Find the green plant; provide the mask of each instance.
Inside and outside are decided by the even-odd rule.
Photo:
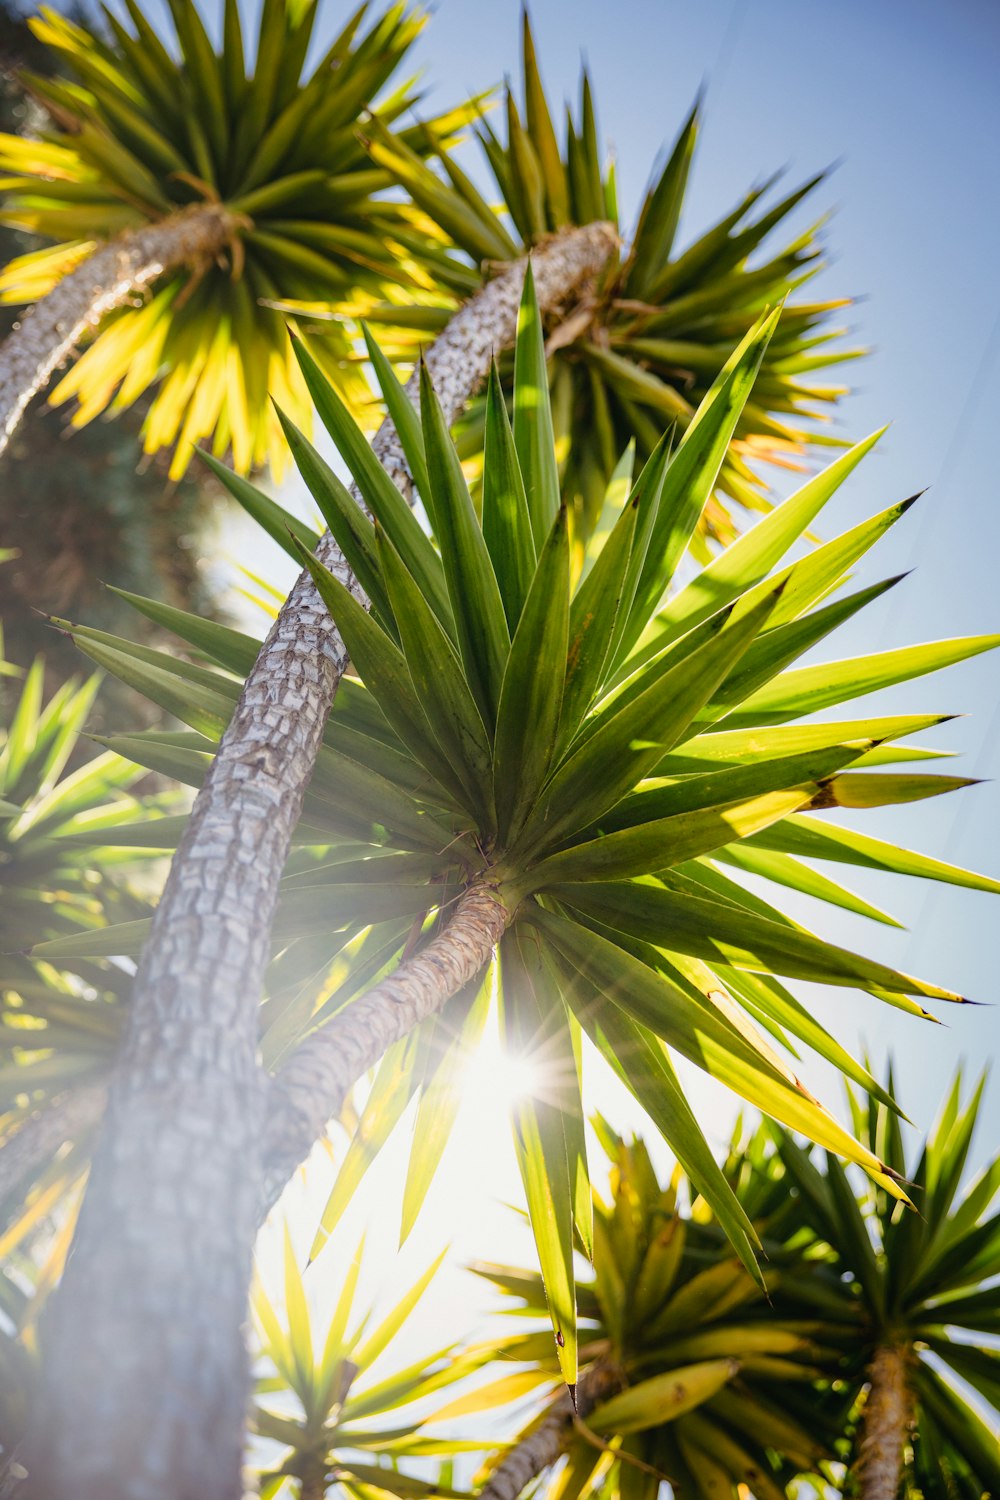
[[[634,233],[548,339],[554,425],[564,491],[575,524],[585,535],[597,521],[607,483],[628,441],[636,441],[640,461],[650,456],[667,424],[683,433],[734,347],[764,310],[801,288],[823,265],[815,228],[797,232],[775,253],[770,237],[820,182],[822,174],[765,208],[773,178],[750,191],[730,212],[678,254],[675,241],[700,123],[700,101],[683,124],[673,149],[651,179]],[[428,161],[374,121],[367,146],[374,163],[392,173],[471,260],[505,261],[567,227],[605,218],[621,228],[613,163],[603,165],[590,78],[584,70],[578,115],[568,108],[561,146],[542,85],[527,13],[523,20],[523,95],[521,108],[507,86],[499,133],[481,113],[477,136],[500,197],[499,215],[457,165],[433,125],[424,130]],[[788,303],[763,359],[753,394],[742,410],[717,481],[718,496],[706,503],[701,525],[709,533],[730,541],[735,533],[727,502],[752,511],[766,506],[755,465],[760,461],[796,468],[822,444],[839,444],[822,431],[822,418],[847,388],[814,383],[812,375],[865,352],[836,342],[844,330],[828,328],[829,315],[847,303],[843,300]],[[445,306],[401,310],[393,304],[368,311],[369,320],[436,330],[448,316]],[[487,409],[483,401],[471,404],[458,443],[464,457],[480,455]],[[453,259],[438,262],[439,278],[462,296],[476,285],[474,274]],[[506,388],[513,372],[508,359],[500,365]],[[432,171],[434,156],[446,176]]]
[[[261,1471],[261,1493],[265,1500],[280,1492],[287,1477],[296,1479],[302,1500],[323,1496],[333,1480],[356,1500],[387,1494],[409,1500],[459,1496],[459,1491],[400,1469],[400,1461],[481,1451],[483,1442],[421,1432],[437,1415],[426,1411],[426,1401],[480,1368],[481,1355],[454,1355],[450,1347],[439,1349],[390,1372],[371,1370],[401,1334],[441,1264],[441,1254],[372,1328],[370,1309],[359,1316],[354,1306],[363,1245],[359,1247],[324,1330],[310,1306],[307,1287],[286,1227],[283,1278],[284,1317],[280,1318],[258,1273],[251,1297],[261,1356],[266,1363],[257,1378],[252,1427],[257,1436],[279,1445],[284,1452]]]
[[[808,1045],[891,1107],[890,1097],[782,984],[786,977],[858,988],[911,1014],[924,1014],[921,1000],[960,1000],[956,994],[835,946],[797,926],[726,872],[743,868],[879,918],[861,899],[799,862],[801,854],[996,890],[998,884],[812,816],[817,811],[912,801],[963,786],[964,778],[881,768],[929,754],[895,742],[941,721],[937,714],[801,724],[796,719],[994,647],[996,636],[949,641],[798,669],[791,663],[896,580],[832,599],[857,562],[908,508],[897,504],[791,564],[783,559],[878,437],[863,440],[662,603],[700,517],[778,316],[768,314],[733,354],[677,449],[663,442],[612,514],[572,590],[567,515],[559,496],[541,328],[528,280],[516,356],[513,430],[495,376],[491,382],[482,517],[476,513],[429,381],[422,385],[420,422],[373,344],[372,355],[433,529],[433,541],[420,529],[306,349],[297,350],[309,389],[375,520],[367,518],[288,418],[285,429],[301,471],[371,604],[371,614],[298,542],[346,642],[358,677],[339,698],[325,737],[336,758],[341,845],[302,826],[297,837],[328,850],[285,902],[331,924],[420,917],[380,955],[406,950],[396,975],[315,1027],[277,1075],[296,1107],[266,1168],[279,1186],[356,1077],[345,1057],[369,1060],[481,973],[499,940],[500,1000],[507,1044],[544,1065],[544,1092],[515,1106],[516,1137],[564,1379],[576,1380],[573,1234],[591,1244],[577,1056],[584,1029],[648,1110],[755,1277],[756,1232],[709,1150],[672,1068],[674,1050],[789,1126],[868,1170],[884,1192],[903,1197],[893,1167],[820,1106],[755,1025]],[[143,751],[200,775],[240,688],[232,676],[76,629],[86,653],[183,718],[200,739],[146,736]],[[232,632],[140,602],[228,672],[244,671],[254,646]],[[82,948],[74,939],[41,945],[37,954],[136,952],[146,927],[107,929]]]
[[[262,9],[254,59],[247,59],[238,5],[226,4],[221,50],[215,51],[193,0],[171,5],[175,48],[164,42],[136,3],[127,5],[131,27],[106,12],[106,31],[45,9],[30,25],[71,78],[24,74],[26,84],[58,124],[35,140],[13,135],[0,136],[0,165],[5,171],[2,222],[53,242],[16,258],[0,276],[0,297],[20,304],[43,298],[107,243],[131,253],[132,236],[154,229],[148,264],[127,271],[110,260],[92,313],[93,285],[84,286],[79,312],[97,330],[90,346],[55,388],[51,400],[78,399],[75,424],[127,407],[159,381],[143,427],[146,451],[173,446],[172,476],[183,473],[193,444],[205,437],[241,471],[271,461],[280,473],[286,458],[268,391],[308,424],[309,402],[290,349],[285,319],[268,305],[278,298],[342,304],[349,295],[384,295],[387,287],[428,288],[434,280],[421,260],[408,206],[376,196],[393,181],[386,172],[371,167],[355,135],[358,119],[373,101],[387,123],[395,122],[418,99],[412,80],[385,91],[423,24],[423,15],[397,3],[363,29],[365,6],[358,9],[306,77],[303,70],[317,14],[317,0],[269,0]],[[347,333],[338,323],[315,354],[352,400],[362,404],[368,392]],[[434,119],[435,129],[449,140],[470,112],[461,108]],[[420,130],[409,126],[399,138],[422,151]],[[149,299],[136,306],[134,292],[155,282]],[[407,249],[395,234],[410,225]]]
[[[482,1493],[485,1500],[509,1500],[524,1490],[526,1451],[533,1476],[543,1473],[546,1497],[592,1494],[654,1500],[666,1475],[677,1497],[730,1496],[738,1484],[761,1500],[781,1500],[793,1478],[808,1475],[820,1483],[820,1470],[836,1453],[816,1425],[810,1405],[813,1382],[828,1374],[840,1352],[823,1345],[842,1331],[818,1321],[816,1306],[835,1295],[835,1275],[824,1262],[806,1257],[790,1224],[775,1238],[756,1174],[741,1182],[731,1160],[724,1168],[764,1243],[766,1292],[732,1255],[726,1236],[703,1200],[686,1201],[683,1174],[676,1170],[666,1188],[659,1182],[643,1141],[624,1142],[600,1117],[592,1122],[611,1167],[609,1199],[594,1192],[593,1276],[578,1283],[582,1367],[573,1410],[568,1408],[548,1333],[545,1288],[538,1272],[489,1264],[472,1267],[516,1306],[515,1331],[485,1346],[500,1360],[526,1364],[438,1415],[460,1414],[476,1401],[506,1401],[529,1390],[546,1394],[546,1405],[530,1414],[513,1445],[492,1460]],[[800,1411],[788,1410],[797,1395]]]
[[[1000,1328],[1000,1300],[995,1282],[1000,1272],[1000,1158],[995,1155],[968,1181],[966,1169],[984,1085],[982,1078],[964,1102],[959,1073],[915,1161],[906,1153],[897,1115],[884,1104],[849,1092],[855,1130],[907,1183],[916,1211],[907,1211],[869,1180],[859,1192],[834,1156],[817,1161],[785,1132],[773,1133],[786,1199],[785,1222],[809,1227],[835,1270],[842,1311],[830,1314],[857,1331],[845,1351],[839,1374],[858,1391],[868,1382],[852,1436],[842,1447],[862,1500],[893,1498],[903,1484],[906,1496],[979,1496],[1000,1492],[1000,1460],[995,1433],[1000,1404],[1000,1355],[992,1345]]]

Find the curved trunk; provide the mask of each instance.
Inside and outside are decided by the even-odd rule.
[[[4,1141],[0,1157],[0,1231],[6,1228],[13,1212],[20,1207],[21,1196],[14,1198],[27,1180],[48,1164],[63,1145],[80,1139],[97,1126],[104,1111],[107,1094],[105,1084],[82,1085],[63,1095],[25,1121],[16,1132]]]
[[[45,1342],[45,1391],[36,1452],[47,1500],[238,1500],[248,1368],[242,1335],[261,1188],[261,1142],[267,1082],[256,1060],[258,1004],[281,871],[347,653],[307,573],[297,581],[257,659],[198,797],[159,905],[135,987],[123,1050],[72,1253],[61,1288],[51,1303]],[[513,341],[524,266],[516,264],[461,309],[428,353],[427,364],[449,420],[486,375],[492,351]],[[600,268],[616,240],[609,225],[595,225],[552,239],[533,261],[539,302],[551,312],[566,303]],[[392,424],[384,424],[372,446],[398,484],[407,476]],[[319,555],[359,594],[358,586],[327,535]]]
[[[46,387],[53,372],[66,361],[84,335],[96,327],[107,313],[127,303],[135,294],[168,271],[182,265],[194,267],[214,259],[230,241],[238,221],[220,204],[208,204],[187,209],[156,223],[123,234],[101,246],[25,312],[0,349],[0,454],[4,451],[31,399]]]
[[[312,1034],[296,1050],[275,1077],[271,1086],[262,1153],[263,1176],[262,1217],[266,1216],[297,1166],[303,1161],[333,1115],[339,1113],[349,1089],[391,1045],[439,1009],[467,983],[476,977],[490,960],[510,918],[498,896],[488,886],[473,886],[459,899],[446,926],[411,958],[403,961],[390,975]]]
[[[869,1389],[865,1406],[859,1454],[855,1470],[860,1500],[896,1500],[902,1478],[904,1449],[913,1415],[913,1395],[908,1381],[909,1350],[905,1346],[891,1345],[877,1348],[869,1368]]]
[[[575,1409],[569,1391],[564,1391],[556,1400],[543,1420],[529,1435],[510,1450],[479,1493],[478,1500],[517,1500],[529,1483],[558,1460],[574,1434],[574,1415],[585,1419],[596,1406],[621,1390],[623,1383],[621,1372],[613,1365],[597,1362],[581,1376],[575,1392]]]

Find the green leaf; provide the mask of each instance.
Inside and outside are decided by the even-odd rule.
[[[520,468],[496,364],[492,361],[486,403],[486,422],[484,446],[482,499],[482,531],[495,572],[511,634],[515,632],[534,575],[536,552]]]
[[[321,537],[298,518],[202,448],[195,448],[196,456],[208,466],[233,497],[258,525],[292,558],[300,560],[290,533],[295,531],[310,551],[315,551]]]
[[[423,363],[420,376],[421,415],[427,459],[434,497],[431,508],[457,630],[459,649],[468,682],[489,731],[494,727],[502,677],[509,649],[509,634],[501,595],[487,547],[444,416]]]
[[[368,1168],[379,1153],[408,1106],[417,1082],[412,1067],[413,1038],[408,1036],[386,1050],[378,1067],[372,1087],[324,1208],[314,1238],[309,1258],[312,1262],[319,1255],[361,1183]]]
[[[466,788],[469,803],[477,808],[482,826],[489,828],[494,820],[490,808],[492,759],[487,731],[464,675],[461,664],[451,642],[391,544],[379,534],[378,555],[415,693],[443,757]]]
[[[837,489],[883,435],[884,427],[854,446],[777,507],[717,557],[666,605],[656,618],[657,638],[660,646],[680,636],[762,581],[798,538],[802,536]]]
[[[567,222],[568,211],[567,182],[555,133],[541,81],[527,9],[522,14],[522,50],[527,133],[535,147],[544,181],[548,212],[548,228],[557,229]]]
[[[597,1407],[590,1415],[588,1425],[599,1433],[622,1434],[647,1430],[671,1421],[707,1401],[735,1376],[740,1368],[736,1359],[722,1358],[679,1367],[635,1384]]]
[[[856,831],[803,815],[794,815],[777,827],[752,836],[751,845],[796,855],[855,865],[861,867],[938,880],[959,886],[1000,894],[1000,880],[978,874]]]
[[[420,763],[463,805],[467,805],[468,795],[464,785],[440,750],[417,696],[404,656],[338,579],[302,546],[299,551],[340,631],[351,658],[394,729]]]
[[[528,511],[536,548],[541,549],[551,529],[560,505],[560,489],[550,405],[544,334],[535,294],[533,272],[528,260],[517,323],[514,370],[513,437],[525,490]]]
[[[641,299],[648,290],[650,281],[668,261],[672,249],[684,197],[699,126],[699,100],[695,104],[681,128],[674,146],[657,181],[648,189],[640,215],[629,260],[625,269],[625,285],[628,295]]]
[[[561,1111],[539,1096],[522,1096],[513,1103],[515,1145],[554,1332],[560,1369],[567,1384],[574,1387],[577,1376],[577,1348],[575,1282],[573,1263],[573,1210],[574,1194]],[[515,928],[501,940],[502,1025],[505,1042],[516,1057],[536,1058],[543,1066],[556,1031],[566,1024],[552,1003],[551,990],[530,937],[524,940]]]
[[[597,817],[630,790],[682,738],[696,714],[736,664],[766,620],[774,600],[763,604],[734,625],[728,625],[615,713],[612,709],[600,727],[561,763],[552,776],[525,827],[525,841],[552,846],[571,829]]]
[[[921,731],[947,721],[948,715],[898,715],[881,718],[728,730],[710,729],[683,743],[677,751],[657,764],[657,774],[664,776],[681,776],[705,770],[707,764],[745,766],[778,757],[825,749],[830,746],[865,740],[878,744]]]
[[[262,643],[259,639],[197,615],[109,585],[109,591],[127,602],[142,615],[178,636],[223,668],[239,676],[245,676],[254,665]]]
[[[441,561],[412,511],[379,461],[349,410],[301,340],[293,341],[296,357],[320,418],[352,474],[364,502],[390,539],[437,616],[447,628],[451,618]]]
[[[813,783],[655,820],[605,835],[547,857],[531,874],[531,889],[540,889],[549,884],[568,881],[619,880],[660,871],[716,849],[783,818],[810,801],[819,790]]]
[[[428,504],[430,490],[420,417],[406,390],[396,376],[391,364],[372,335],[367,323],[362,322],[361,326],[370,359],[391,420],[403,450],[409,472],[422,499]]]
[[[826,942],[805,932],[726,905],[648,883],[626,882],[617,884],[552,887],[552,893],[605,923],[642,940],[718,964],[878,992],[884,991],[957,1002],[963,997]]]
[[[394,633],[394,624],[377,558],[374,527],[358,506],[324,459],[289,418],[276,406],[277,414],[297,468],[352,572],[371,602],[372,613],[387,632]]]
[[[615,656],[619,662],[628,655],[667,588],[688,545],[702,511],[714,487],[728,447],[778,319],[777,310],[755,324],[722,369],[685,432],[667,470],[661,499],[624,632]]]
[[[448,1007],[448,1030],[453,1031],[464,1000],[469,1003],[457,1031],[435,1069],[431,1078],[424,1083],[416,1114],[401,1211],[400,1244],[404,1243],[412,1231],[438,1167],[461,1104],[464,1065],[478,1046],[489,1010],[490,988],[480,977],[451,1000]]]
[[[858,658],[806,667],[783,673],[744,701],[725,721],[730,726],[777,721],[815,712],[887,686],[892,686],[938,670],[1000,645],[1000,635],[985,635],[916,645]]]
[[[288,1341],[294,1363],[296,1376],[295,1388],[308,1411],[313,1386],[314,1370],[309,1310],[302,1278],[297,1263],[289,1229],[286,1221],[284,1228],[284,1275],[285,1309],[288,1325]]]
[[[593,1041],[660,1131],[680,1165],[713,1210],[745,1268],[762,1285],[756,1252],[760,1248],[756,1232],[721,1170],[692,1111],[668,1055],[658,1038],[613,1003],[601,1001],[601,994],[580,971],[563,961],[559,966],[568,982],[565,996]]]
[[[539,794],[555,752],[563,698],[569,623],[569,542],[567,509],[561,505],[542,551],[514,636],[502,683],[497,718],[494,764],[494,780],[499,831],[505,841],[516,835]]]
[[[395,1304],[387,1316],[365,1340],[362,1344],[349,1350],[353,1360],[361,1370],[370,1367],[405,1324],[439,1269],[447,1253],[447,1246]]]
[[[597,557],[571,601],[565,688],[560,723],[560,741],[564,746],[574,737],[603,683],[605,670],[611,651],[615,629],[626,591],[626,581],[637,533],[641,492],[629,497]]]
[[[670,1046],[763,1111],[862,1166],[898,1194],[878,1157],[857,1141],[755,1040],[749,1026],[736,1027],[731,1016],[718,1007],[719,996],[701,996],[693,986],[684,989],[626,948],[573,921],[533,907],[530,918],[590,983],[634,1020],[653,1031]]]

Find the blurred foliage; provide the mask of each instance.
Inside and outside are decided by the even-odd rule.
[[[221,493],[209,475],[199,472],[171,484],[162,461],[141,460],[139,430],[145,413],[142,404],[112,423],[94,423],[79,432],[70,427],[65,414],[38,402],[0,462],[3,503],[0,513],[0,544],[16,553],[4,566],[1,587],[8,658],[26,668],[39,651],[45,653],[50,691],[78,669],[79,656],[69,639],[52,631],[40,611],[99,622],[107,629],[135,629],[134,615],[100,583],[103,578],[130,588],[151,588],[170,603],[204,612],[210,608],[211,592],[199,564],[207,520]],[[39,67],[52,57],[10,0],[0,0],[0,131],[35,132],[44,121],[43,109],[28,97],[17,78],[17,69]],[[123,720],[125,696],[111,683],[101,695],[92,725],[111,727]],[[37,237],[0,226],[0,265],[38,245]],[[0,337],[5,336],[17,312],[0,307]],[[155,640],[156,631],[139,627],[139,639]],[[130,698],[129,722],[134,721],[134,699]]]

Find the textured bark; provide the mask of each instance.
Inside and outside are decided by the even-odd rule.
[[[480,1492],[478,1500],[517,1500],[529,1483],[558,1460],[568,1445],[574,1433],[574,1415],[584,1419],[601,1403],[623,1388],[622,1372],[612,1364],[597,1362],[582,1375],[576,1389],[575,1413],[570,1393],[566,1390],[556,1399],[547,1415],[535,1430],[510,1450]]]
[[[260,1202],[261,1134],[266,1080],[255,1059],[258,1005],[279,879],[347,653],[307,573],[294,587],[257,659],[198,797],[158,907],[129,1010],[125,1042],[75,1244],[45,1330],[45,1382],[32,1482],[48,1500],[234,1500],[241,1494],[240,1455],[249,1371],[241,1334]],[[428,354],[427,364],[449,420],[487,374],[490,353],[513,341],[524,266],[517,264],[461,308]],[[600,268],[616,240],[609,225],[594,225],[551,240],[532,261],[540,304],[551,313],[569,302]],[[375,452],[397,483],[406,473],[395,431],[386,423],[375,438]],[[330,536],[325,537],[319,555],[361,596]]]
[[[855,1474],[861,1500],[896,1500],[902,1478],[904,1449],[913,1415],[913,1398],[908,1379],[909,1350],[902,1346],[883,1346],[876,1350],[869,1369],[869,1388],[864,1413],[863,1428]]]
[[[15,1133],[6,1140],[0,1153],[0,1210],[0,1230],[5,1229],[11,1217],[20,1207],[20,1198],[14,1198],[23,1185],[51,1160],[64,1144],[78,1140],[99,1123],[105,1107],[107,1092],[103,1083],[83,1086],[63,1095],[40,1111],[28,1117]]]
[[[184,264],[195,268],[214,259],[230,241],[239,222],[222,205],[207,203],[108,241],[62,279],[25,313],[0,349],[0,454],[6,447],[31,399],[46,387],[53,372],[66,361],[86,332],[96,327],[107,313],[123,305],[165,272]]]
[[[266,1215],[297,1166],[304,1160],[333,1114],[338,1113],[351,1086],[381,1057],[385,1050],[428,1016],[435,1013],[490,960],[510,917],[496,894],[486,886],[473,886],[460,898],[443,930],[412,957],[403,961],[389,976],[311,1035],[299,1046],[273,1080],[264,1134],[262,1215]]]

